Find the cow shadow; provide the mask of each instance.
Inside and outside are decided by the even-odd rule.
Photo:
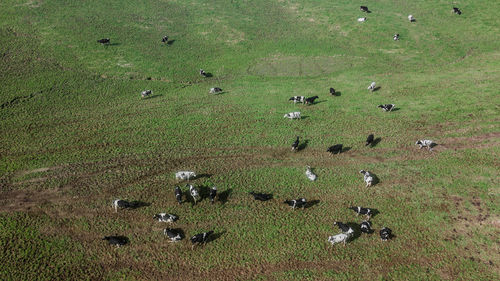
[[[344,153],[350,150],[351,150],[352,147],[343,147],[341,153]]]
[[[137,209],[143,207],[149,206],[152,204],[142,201],[132,201],[131,203],[130,201],[130,205],[129,209]]]
[[[330,94],[333,96],[337,96],[335,97],[341,96],[341,91],[336,91],[335,94]]]
[[[370,147],[374,147],[380,143],[381,139],[381,137],[379,137],[375,139],[374,140],[370,145]]]
[[[153,95],[147,98],[148,99],[152,99],[163,96],[162,94],[156,94],[154,95]]]
[[[300,144],[297,148],[297,151],[300,151],[306,148],[309,142],[309,140],[307,139],[305,140],[301,143]]]
[[[222,231],[222,232],[215,233],[209,236],[208,240],[207,238],[207,243],[209,243],[210,242],[218,239],[226,233],[226,231]]]
[[[371,211],[371,213],[370,220],[376,216],[380,213],[377,209],[369,208]]]
[[[393,112],[398,111],[401,109],[397,107],[395,107],[395,108],[390,111]]]
[[[170,40],[165,43],[169,46],[173,45],[176,40]]]
[[[228,189],[218,194],[218,201],[222,203],[220,204],[224,204],[228,202],[229,195],[231,194],[232,190],[231,188]]]
[[[354,231],[349,241],[354,241],[360,237],[362,233],[361,230],[360,225],[356,223],[353,222],[349,222],[345,224],[354,230],[352,231]]]
[[[320,101],[315,101],[311,103],[306,104],[308,105],[313,105],[321,103],[326,102],[326,100],[318,100]]]
[[[381,89],[381,88],[382,87],[378,86],[374,88],[372,92],[375,92]]]
[[[196,179],[205,178],[211,178],[212,176],[212,174],[204,173],[205,174],[200,174],[196,176]]]
[[[321,201],[319,200],[313,200],[306,202],[306,203],[304,207],[305,209],[310,208],[319,203]]]
[[[213,74],[209,72],[205,72],[205,76],[204,77],[208,78],[213,77]]]
[[[300,120],[301,119],[306,119],[310,117],[311,116],[301,116]]]
[[[373,179],[371,187],[372,186],[373,186],[377,185],[380,181],[380,180],[376,174],[370,173]]]
[[[118,46],[122,44],[120,43],[110,43],[108,44],[104,45],[106,46]]]

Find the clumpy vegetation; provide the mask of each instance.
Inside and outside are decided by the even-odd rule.
[[[498,238],[500,233],[499,175],[500,127],[498,84],[500,80],[500,54],[498,9],[500,4],[494,1],[463,1],[456,4],[463,14],[455,15],[449,2],[431,1],[406,2],[383,0],[368,4],[371,13],[362,13],[352,1],[219,1],[119,1],[5,0],[0,3],[0,246],[0,279],[5,280],[137,280],[291,280],[389,280],[498,280],[500,263]],[[372,220],[375,233],[354,238],[346,245],[329,246],[327,236],[339,233],[333,222],[360,223],[348,206],[366,206],[380,211]],[[202,176],[190,182],[199,187],[217,186],[220,198],[213,206],[206,197],[193,206],[189,201],[179,205],[174,198],[175,171],[192,169]],[[162,231],[167,226],[151,218],[160,211],[180,215],[172,227],[183,229],[187,236],[214,229],[213,241],[192,250],[188,240],[169,244]],[[118,198],[148,203],[139,208],[114,212],[112,201]],[[316,204],[303,210],[292,210],[282,201],[304,197]],[[111,235],[126,235],[131,243],[116,249],[101,238]],[[290,96],[320,96],[313,105],[293,104]],[[380,181],[366,189],[360,169],[374,173]],[[396,234],[391,241],[381,242],[377,232],[386,225]],[[431,139],[438,144],[431,152],[414,145],[419,139]],[[252,200],[249,191],[273,194],[273,199],[263,202]],[[336,155],[326,152],[327,147],[342,143],[346,151]],[[372,134],[382,139],[372,147],[364,146],[367,135]],[[316,181],[309,181],[304,174],[307,164],[315,169]],[[305,145],[296,152],[289,150],[297,135]],[[287,120],[282,115],[300,110],[302,120]],[[396,104],[396,110],[383,113],[378,104]],[[216,96],[207,92],[215,86],[225,90]],[[380,88],[372,93],[366,89],[373,80]],[[152,96],[141,98],[141,91],[153,90]],[[101,38],[111,38],[108,46],[97,43]],[[409,23],[407,15],[413,14],[417,22]],[[357,23],[358,17],[368,17],[364,23]],[[201,77],[200,67],[211,75]],[[339,93],[330,96],[330,86]],[[167,34],[169,43],[160,41]],[[397,42],[391,36],[401,34]]]

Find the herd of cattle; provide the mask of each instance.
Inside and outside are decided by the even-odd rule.
[[[342,233],[335,235],[329,236],[327,240],[333,245],[339,243],[344,243],[344,246],[355,233],[351,223],[351,225],[340,222],[334,222],[334,225],[339,227]],[[365,215],[366,219],[359,224],[359,230],[364,233],[373,233],[372,226],[370,219],[373,214],[379,212],[373,209],[358,206],[348,207],[358,214]],[[163,232],[170,242],[176,242],[182,240],[184,237],[182,229],[165,228]],[[196,234],[190,238],[193,248],[195,245],[208,243],[210,236],[215,232],[212,230],[205,232]],[[137,203],[119,199],[113,200],[113,206],[116,212],[120,209],[132,209],[137,207]],[[152,217],[159,222],[174,223],[180,218],[176,215],[165,213],[158,213]],[[110,244],[118,246],[124,245],[129,242],[128,238],[124,236],[107,236],[102,239],[107,240]],[[288,99],[295,103],[302,103],[308,105],[314,104],[318,96],[309,97],[301,96],[293,96]],[[376,183],[376,176],[369,171],[361,170],[358,173],[362,174],[366,187],[370,187]],[[180,171],[175,174],[175,178],[180,181],[188,181],[197,177],[196,173],[191,171]],[[309,202],[304,198],[283,201],[294,209],[299,208],[305,208]],[[187,184],[188,192],[195,205],[201,198],[200,191],[196,187],[191,184]],[[431,140],[423,139],[425,140],[419,140],[415,143],[421,149],[425,147],[431,152],[436,143]],[[272,199],[274,195],[255,192],[250,192],[254,199],[260,201],[267,201]],[[384,227],[378,232],[383,242],[393,237],[391,229]],[[343,144],[336,144],[327,148],[327,152],[334,154],[340,154],[343,150]],[[176,200],[179,204],[183,203],[183,193],[180,187],[176,186],[174,192]],[[307,166],[305,174],[309,180],[314,181],[317,179],[317,175],[313,173],[311,167]],[[291,112],[284,115],[284,118],[295,119],[301,119],[301,112]],[[209,191],[210,202],[214,203],[217,195],[217,189],[214,185]],[[394,111],[395,104],[383,104],[377,106],[387,112]],[[291,147],[292,151],[298,151],[300,141],[300,137],[297,136]],[[152,95],[152,90],[146,90],[140,93],[142,98],[146,98]],[[222,89],[218,87],[212,87],[209,92],[213,94],[222,93]],[[370,134],[366,140],[366,146],[374,143],[374,135]],[[371,91],[376,91],[376,83],[372,82],[367,89]],[[105,38],[96,42],[103,44],[109,44],[111,39]],[[204,77],[212,77],[201,68],[198,73]],[[367,6],[360,6],[361,11],[367,13],[371,13]],[[459,15],[463,14],[459,8],[454,7],[453,12]],[[169,43],[168,36],[163,36],[162,43]],[[334,88],[330,88],[330,94],[335,96],[337,92]],[[410,14],[408,18],[410,22],[415,22],[415,18]],[[392,40],[399,41],[399,34],[395,34]],[[366,21],[366,17],[357,19],[361,22]]]

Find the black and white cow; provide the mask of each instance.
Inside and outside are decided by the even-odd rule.
[[[168,38],[169,40],[168,36],[163,36],[162,41],[162,43],[168,43]]]
[[[410,22],[415,22],[415,18],[411,15],[410,16],[409,14],[408,19]]]
[[[300,199],[290,200],[285,200],[284,203],[285,203],[292,207],[292,209],[301,208],[305,208],[307,202],[305,198],[298,198]]]
[[[209,196],[210,200],[213,205],[214,203],[214,201],[216,197],[217,191],[217,190],[216,186],[214,186],[210,189]]]
[[[366,220],[364,221],[360,224],[360,228],[361,232],[369,234],[372,232],[371,226],[371,222]]]
[[[110,38],[102,38],[104,39],[97,40],[97,42],[103,44],[103,45],[111,43],[110,42]]]
[[[291,112],[286,114],[285,113],[284,118],[295,119],[300,119],[301,117],[301,113],[299,112]]]
[[[268,194],[260,193],[251,192],[248,194],[251,194],[254,198],[255,200],[262,201],[266,201],[272,199],[272,194]]]
[[[178,186],[176,186],[175,189],[175,196],[178,203],[181,204],[182,202],[182,191],[180,187]]]
[[[350,207],[348,208],[356,212],[358,216],[360,214],[365,215],[369,218],[370,218],[372,214],[372,210],[368,208],[365,208],[357,206],[358,207]]]
[[[333,154],[338,154],[342,152],[342,149],[343,145],[341,144],[337,144],[332,146],[327,149],[327,152],[329,152]]]
[[[352,230],[352,228],[348,226],[348,225],[341,222],[334,222],[333,225],[339,227],[340,230],[344,233],[349,232],[347,231]]]
[[[364,175],[364,180],[366,184],[366,187],[368,187],[372,186],[374,179],[373,175],[368,171],[362,170],[360,170],[360,173]]]
[[[297,151],[299,144],[299,136],[297,136],[296,139],[292,145],[291,148],[292,151]]]
[[[378,105],[377,107],[382,109],[386,112],[390,112],[395,108],[395,104],[385,104],[381,105]]]
[[[363,18],[358,18],[357,21],[360,22],[364,22],[368,19],[365,17],[361,17]]]
[[[121,209],[131,208],[133,204],[128,201],[119,199],[117,199],[113,201],[113,204],[112,204],[115,210],[116,213],[119,207]]]
[[[199,201],[201,199],[198,189],[193,186],[194,185],[189,184],[187,185],[189,188],[191,197],[193,198],[194,202],[195,206],[198,200]]]
[[[349,228],[349,230],[347,232],[331,236],[328,237],[328,242],[330,242],[332,246],[338,243],[339,243],[343,242],[345,247],[347,242],[351,237],[353,235],[354,231],[352,228]]]
[[[462,13],[460,9],[456,7],[453,7],[453,12],[456,14],[461,15]]]
[[[305,97],[303,96],[292,96],[294,97],[290,97],[289,100],[289,101],[293,101],[295,103],[303,103],[305,101]]]
[[[204,77],[207,77],[208,76],[206,72],[202,69],[200,69],[199,72],[200,75]]]
[[[363,12],[369,13],[370,12],[367,6],[360,6],[360,10]]]
[[[431,140],[419,140],[414,144],[419,145],[419,148],[422,149],[423,147],[427,147],[429,151],[432,151],[434,146],[438,145],[433,141]]]
[[[204,244],[208,241],[210,235],[211,235],[215,232],[213,231],[210,231],[198,234],[197,234],[191,237],[190,240],[193,245],[192,244],[192,248],[197,245]]]
[[[222,93],[223,91],[222,89],[218,87],[213,87],[215,88],[211,88],[209,92],[209,93],[213,94]]]
[[[393,37],[394,42],[395,41],[399,40],[400,35],[398,34],[394,34]]]
[[[336,92],[334,88],[332,86],[329,90],[330,94],[332,95],[336,95]]]
[[[318,96],[314,96],[312,97],[306,98],[304,103],[307,104],[314,104],[314,101],[318,98],[319,98]]]
[[[115,245],[118,247],[125,245],[129,242],[129,239],[127,237],[123,236],[106,236],[101,240],[106,240],[108,241],[109,245]]]
[[[168,242],[177,242],[183,239],[181,231],[176,229],[167,228],[165,229],[164,230],[164,235],[165,235],[171,240]]]
[[[163,222],[172,223],[178,220],[178,216],[172,214],[166,213],[158,213],[153,216],[153,219],[155,219],[159,221],[159,222]]]
[[[367,89],[373,92],[374,91],[376,86],[376,82],[372,82],[368,87]]]
[[[152,95],[153,91],[152,93],[152,90],[145,90],[141,92],[141,97],[144,98],[149,96]]]
[[[386,241],[392,238],[392,230],[386,227],[385,227],[379,231],[380,235],[382,241]]]

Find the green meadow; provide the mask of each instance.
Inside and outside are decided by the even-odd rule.
[[[500,92],[499,1],[383,0],[369,2],[313,0],[142,0],[69,1],[59,0],[1,0],[0,5],[0,245],[0,280],[495,280],[500,278]],[[364,219],[347,208],[352,206],[372,207],[380,213],[371,218],[374,234],[356,234],[346,246],[329,244],[326,237],[340,233],[333,221],[358,224]],[[187,194],[186,183],[175,180],[174,173],[191,169],[201,176],[189,182],[201,188],[217,186],[220,197],[213,206],[207,198],[196,204],[175,202],[174,187],[179,184]],[[168,225],[151,219],[158,212],[175,213],[181,218],[170,227],[183,229],[186,239],[170,244],[162,232]],[[133,210],[112,210],[113,199],[145,201],[149,205]],[[191,249],[190,236],[209,230],[216,231],[208,244]],[[306,209],[293,210],[282,201],[304,197],[316,203]],[[109,235],[125,235],[131,243],[117,249],[101,239]],[[380,179],[378,184],[366,189],[360,169],[371,171]],[[293,104],[290,96],[320,96],[313,105]],[[414,145],[419,139],[431,139],[438,144],[432,152]],[[248,191],[274,194],[272,201],[254,201]],[[383,243],[377,232],[387,225],[396,237]],[[347,150],[337,156],[326,152],[328,147],[341,142]],[[295,153],[289,149],[296,136],[300,136],[304,148]],[[363,144],[369,133],[382,140],[371,148]],[[304,174],[309,164],[319,178],[311,183]],[[299,110],[303,119],[290,121],[282,115]],[[378,104],[396,104],[396,111],[383,112]],[[372,93],[366,89],[374,80],[380,88]],[[139,93],[150,88],[154,95],[143,99]],[[208,94],[211,87],[223,88],[222,94]],[[361,13],[359,5],[367,5],[372,13]],[[111,38],[108,46],[97,43],[100,38]],[[201,68],[212,75],[205,78],[198,74]],[[460,7],[462,15],[453,14],[452,7]],[[331,86],[339,92],[335,97],[328,93]],[[169,35],[169,44],[161,43],[162,36]],[[401,34],[398,42],[391,39],[395,33]],[[417,22],[407,21],[411,13]]]

